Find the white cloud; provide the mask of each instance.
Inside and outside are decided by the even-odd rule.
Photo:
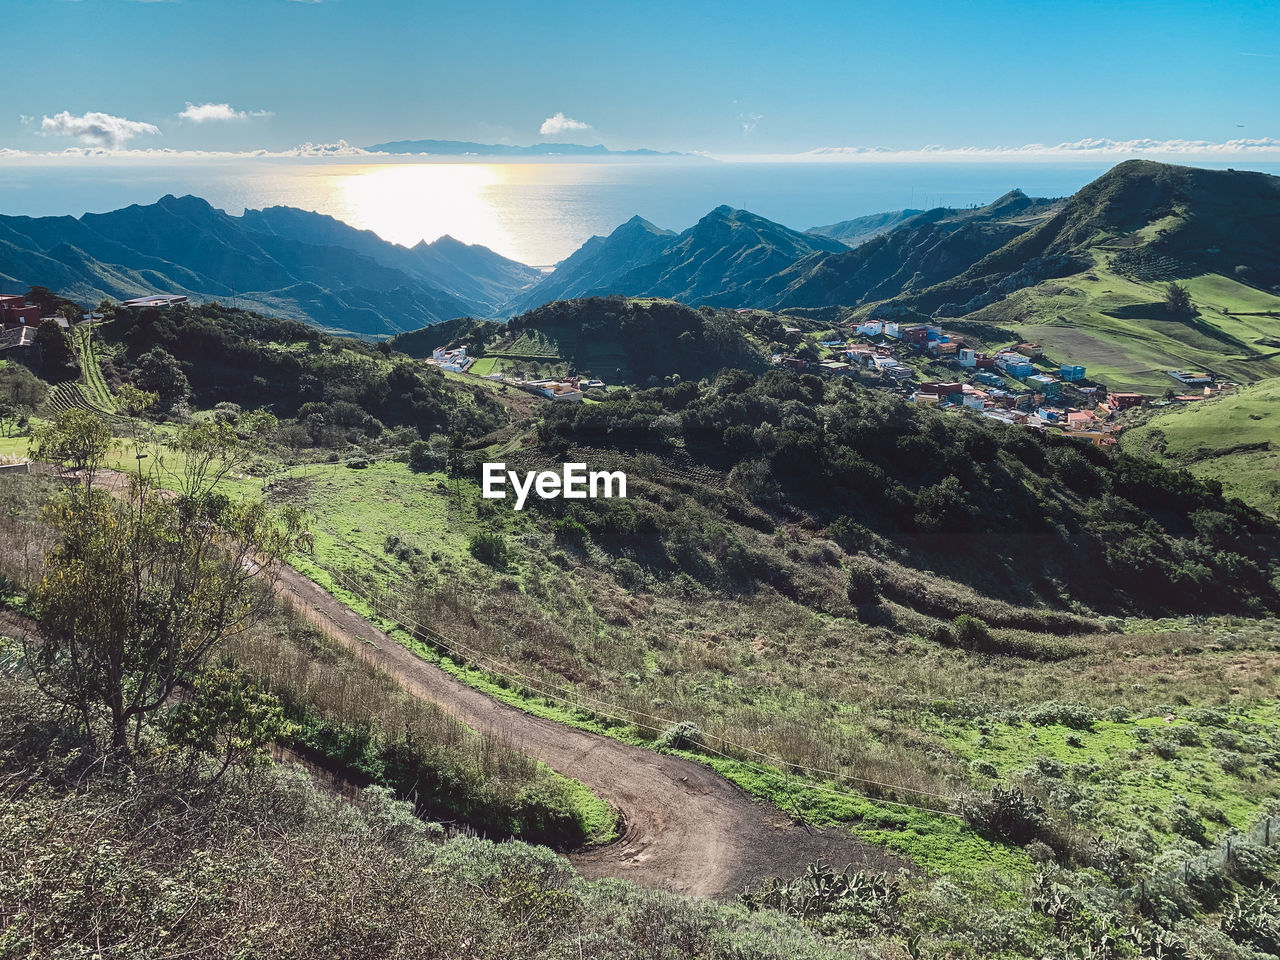
[[[118,149],[134,137],[140,135],[158,135],[162,132],[153,124],[131,120],[100,112],[89,112],[77,117],[65,110],[51,117],[45,115],[41,121],[41,133],[45,135],[68,136],[76,137],[89,146]]]
[[[758,124],[759,120],[763,119],[763,115],[756,113],[742,113],[739,117],[744,133],[750,133],[754,131]]]
[[[1233,139],[1221,142],[1185,139],[1156,140],[1143,138],[1127,140],[1088,138],[1050,145],[1030,144],[1014,147],[950,147],[931,145],[913,149],[894,149],[879,147],[826,147],[794,154],[720,156],[721,159],[741,161],[804,162],[953,162],[970,160],[991,162],[1008,161],[1116,161],[1137,157],[1170,160],[1280,159],[1280,138]]]
[[[252,117],[264,117],[273,116],[272,112],[263,110],[251,111],[236,110],[228,103],[206,103],[197,105],[187,101],[185,109],[178,114],[178,118],[196,123],[216,121],[243,120]]]
[[[569,132],[591,130],[591,124],[567,117],[563,112],[558,112],[543,121],[539,131],[542,136],[559,137]]]

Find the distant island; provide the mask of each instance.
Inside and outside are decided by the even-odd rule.
[[[457,156],[470,155],[493,156],[606,156],[693,157],[699,155],[687,153],[657,151],[645,148],[622,150],[614,150],[599,144],[591,145],[542,142],[525,146],[518,145],[488,144],[466,141],[424,139],[392,141],[373,145],[365,148],[371,152],[399,154],[419,154]]]

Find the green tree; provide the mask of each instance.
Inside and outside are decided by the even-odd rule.
[[[1176,282],[1170,282],[1166,289],[1164,304],[1167,313],[1175,319],[1184,320],[1194,317],[1197,311],[1191,299],[1189,291],[1185,286]]]
[[[36,459],[57,464],[82,476],[87,487],[92,485],[94,478],[110,450],[113,437],[109,426],[93,413],[79,408],[72,408],[59,412],[50,420],[36,427],[33,432],[32,447]]]
[[[204,661],[221,642],[247,628],[270,606],[277,561],[288,551],[301,529],[300,515],[293,510],[277,516],[257,501],[231,501],[217,490],[217,483],[229,471],[226,438],[208,423],[188,429],[177,443],[184,454],[176,495],[165,495],[140,469],[126,496],[115,498],[89,483],[64,492],[46,507],[46,520],[58,536],[47,558],[44,576],[31,594],[39,630],[26,641],[26,660],[43,694],[75,712],[90,738],[114,758],[128,757],[159,710],[177,690],[194,684]],[[49,435],[41,439],[52,447],[72,449],[74,442]],[[77,437],[84,430],[73,421]]]
[[[49,318],[42,321],[36,333],[35,342],[41,347],[41,371],[45,378],[54,382],[59,382],[76,379],[80,372],[70,338],[54,318]]]
[[[132,384],[125,383],[120,385],[115,392],[119,407],[130,417],[139,418],[148,410],[154,407],[160,397],[155,393],[143,390]]]
[[[286,719],[278,698],[259,689],[233,670],[220,668],[201,673],[187,693],[181,706],[164,720],[165,734],[171,743],[212,757],[221,764],[207,785],[217,782],[232,765],[249,766],[266,761],[271,743],[287,738],[297,727]]]
[[[47,401],[49,394],[48,386],[23,365],[16,363],[8,363],[0,367],[0,400],[6,400],[17,406],[35,412]]]
[[[157,408],[162,412],[168,412],[190,397],[190,385],[177,360],[164,348],[157,346],[138,358],[134,380],[135,385],[142,390],[154,393],[158,397]]]
[[[8,400],[0,399],[0,432],[6,437],[12,437],[21,433],[29,423],[29,411],[22,407]]]

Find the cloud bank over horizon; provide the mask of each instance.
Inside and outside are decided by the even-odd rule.
[[[1263,137],[1233,139],[1219,142],[1193,139],[1158,140],[1146,138],[1122,140],[1091,138],[1055,144],[1029,144],[1013,147],[951,147],[935,145],[906,150],[877,147],[823,147],[795,154],[745,155],[720,158],[747,161],[845,162],[937,162],[974,160],[990,162],[1009,161],[1088,161],[1112,159],[1117,161],[1128,158],[1229,160],[1239,158],[1280,159],[1280,138]]]
[[[1280,161],[1280,138],[1265,137],[1216,141],[1185,139],[1157,140],[1092,138],[1049,145],[1036,144],[1008,147],[945,146],[935,145],[906,149],[855,146],[822,147],[799,153],[764,153],[734,154],[691,151],[688,156],[727,162],[820,163],[1061,162],[1116,162],[1132,158],[1172,161],[1242,161],[1255,160]],[[440,162],[440,158],[428,159],[422,155],[373,152],[343,140],[321,143],[308,141],[289,148],[237,150],[152,148],[127,147],[134,136],[161,134],[155,125],[90,111],[79,118],[65,111],[42,119],[40,134],[77,137],[83,145],[55,151],[32,151],[0,147],[0,161],[35,163],[101,159],[148,161],[197,161],[211,159],[318,159],[377,158],[384,161],[397,158],[418,163]],[[492,157],[484,159],[491,163],[528,162],[529,158]],[[216,107],[217,116],[204,119],[229,119],[216,103],[195,108]],[[580,126],[572,129],[590,129],[590,125],[564,118]],[[624,158],[613,158],[613,162],[626,162]],[[595,162],[612,162],[603,158]]]

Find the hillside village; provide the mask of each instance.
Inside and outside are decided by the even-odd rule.
[[[875,376],[883,387],[908,396],[915,403],[935,405],[945,410],[968,411],[1005,423],[1049,430],[1100,446],[1115,445],[1123,425],[1118,415],[1145,405],[1190,404],[1233,387],[1209,374],[1170,370],[1171,390],[1159,397],[1124,391],[1109,391],[1104,384],[1088,379],[1084,365],[1049,362],[1041,344],[1022,342],[988,353],[969,343],[972,339],[932,323],[903,324],[875,319],[844,323],[845,339],[806,339],[818,353],[816,361],[792,354],[774,353],[770,361],[781,368],[836,377],[865,373]],[[956,374],[948,380],[926,378],[942,367]],[[787,334],[800,335],[800,328],[788,327]]]

